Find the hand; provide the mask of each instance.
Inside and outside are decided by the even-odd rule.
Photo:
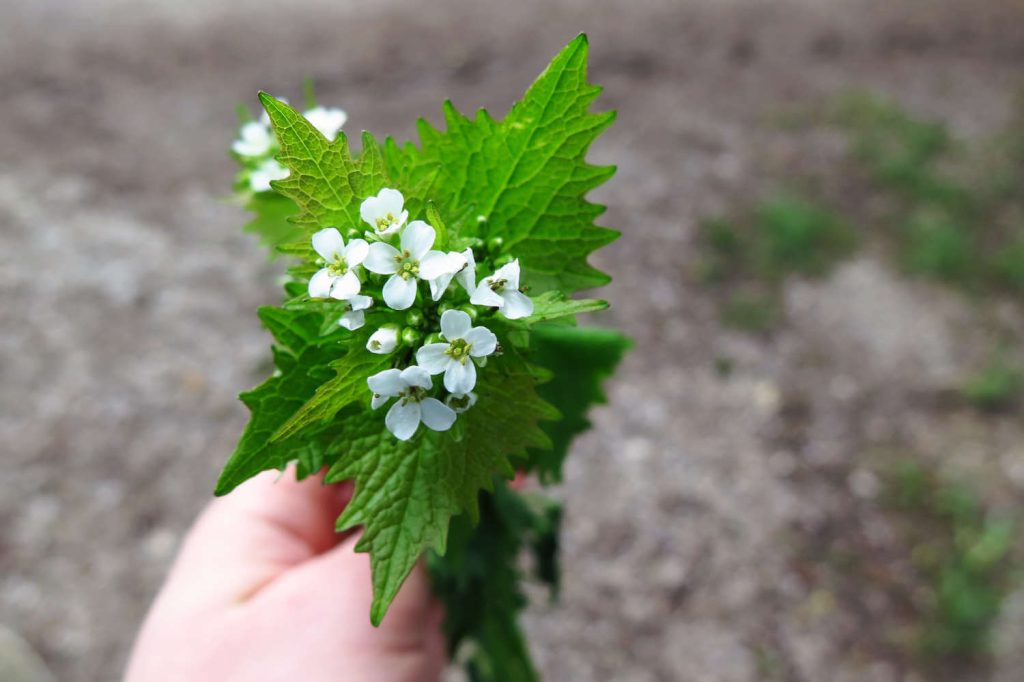
[[[439,679],[446,662],[442,606],[433,598],[423,566],[414,569],[378,629],[369,623],[372,588],[368,555],[353,552],[357,536],[339,536],[333,532],[335,519],[351,497],[351,486],[323,486],[319,478],[296,482],[291,469],[283,475],[267,471],[209,506],[189,533],[175,563],[140,632],[128,666],[125,682],[336,682],[340,681],[417,682]]]

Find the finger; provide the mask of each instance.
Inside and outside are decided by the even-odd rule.
[[[169,588],[178,583],[189,584],[190,600],[218,604],[243,602],[287,569],[333,547],[340,537],[334,532],[335,520],[351,497],[351,485],[322,485],[322,474],[297,482],[290,468],[283,473],[266,472],[243,484],[231,494],[212,502],[188,534],[168,582]]]

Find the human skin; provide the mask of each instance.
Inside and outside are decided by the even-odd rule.
[[[283,474],[266,472],[211,503],[192,527],[168,576],[141,629],[129,662],[124,682],[325,682],[329,681],[426,682],[439,679],[446,663],[442,607],[432,594],[422,565],[409,576],[378,629],[369,621],[372,587],[368,555],[354,552],[357,535],[336,535],[333,523],[352,495],[350,485],[324,486],[318,476],[297,483],[291,470]]]

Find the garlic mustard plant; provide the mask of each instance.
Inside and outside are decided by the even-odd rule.
[[[428,372],[420,366],[410,366],[403,370],[388,369],[367,378],[367,382],[373,393],[371,408],[376,409],[386,403],[391,398],[398,398],[386,415],[385,422],[387,429],[399,440],[406,441],[412,437],[421,423],[434,431],[445,431],[451,428],[456,418],[456,413],[449,407],[435,398],[425,395],[432,387],[432,381]]]
[[[496,335],[484,326],[473,327],[470,315],[460,310],[447,310],[441,315],[440,324],[443,342],[427,344],[416,351],[416,362],[431,374],[444,373],[444,386],[450,392],[457,395],[466,394],[473,390],[476,383],[476,366],[473,360],[486,358],[497,350],[498,345]]]
[[[603,211],[585,196],[612,175],[613,168],[592,165],[584,159],[591,142],[614,121],[614,113],[589,110],[600,90],[586,81],[588,42],[582,35],[565,47],[502,120],[483,111],[469,119],[446,102],[443,130],[421,120],[416,141],[403,143],[363,133],[357,154],[344,131],[345,111],[308,102],[304,113],[278,98],[260,92],[263,117],[246,116],[230,148],[239,165],[234,194],[255,217],[247,227],[288,263],[283,303],[260,308],[259,317],[273,337],[275,371],[265,382],[240,396],[252,415],[214,491],[221,496],[263,470],[293,468],[299,478],[321,472],[325,484],[354,481],[354,495],[336,522],[339,531],[362,527],[356,550],[370,553],[374,598],[369,618],[378,625],[411,569],[426,554],[435,589],[446,605],[451,651],[471,641],[463,656],[472,679],[491,681],[514,669],[523,680],[537,679],[516,621],[522,602],[517,553],[533,547],[539,578],[553,581],[559,511],[555,503],[510,489],[507,482],[519,469],[547,484],[559,481],[572,438],[588,427],[587,409],[605,398],[601,388],[629,344],[618,332],[576,325],[578,315],[607,308],[605,301],[573,297],[579,291],[607,285],[609,277],[588,263],[589,255],[619,234],[594,222]]]
[[[347,300],[360,293],[361,282],[356,269],[366,258],[370,247],[365,240],[356,238],[346,243],[336,228],[331,227],[319,231],[312,236],[312,247],[323,260],[325,265],[310,278],[308,285],[309,296],[315,298],[324,298],[329,296],[341,300]]]
[[[360,204],[360,217],[375,231],[370,235],[385,238],[391,237],[403,226],[408,218],[408,211],[404,211],[404,199],[402,193],[395,189],[383,188],[377,195],[366,199]]]

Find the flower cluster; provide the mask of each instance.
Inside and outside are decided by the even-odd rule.
[[[384,420],[387,427],[399,440],[411,439],[421,424],[440,432],[451,428],[459,414],[476,404],[477,368],[485,366],[488,357],[500,351],[497,336],[485,324],[497,312],[512,320],[527,317],[534,311],[531,299],[519,290],[520,265],[513,259],[476,283],[477,261],[472,246],[456,252],[435,249],[436,229],[423,220],[410,220],[401,192],[386,187],[362,202],[359,215],[370,229],[348,228],[347,240],[335,226],[319,230],[311,239],[320,267],[307,282],[310,298],[337,302],[340,326],[353,332],[367,324],[367,314],[380,313],[370,319],[383,322],[369,337],[365,347],[370,353],[395,355],[394,367],[367,378],[374,410],[395,399]],[[434,389],[432,376],[443,375],[442,386]],[[394,322],[403,311],[405,327]]]
[[[250,191],[258,193],[270,191],[271,180],[279,180],[288,176],[288,170],[274,158],[278,148],[277,141],[270,128],[270,118],[265,112],[260,119],[244,123],[239,132],[239,138],[233,143],[231,148],[245,167]],[[329,140],[333,140],[347,120],[347,113],[340,109],[317,106],[304,112],[306,119],[322,134]]]

